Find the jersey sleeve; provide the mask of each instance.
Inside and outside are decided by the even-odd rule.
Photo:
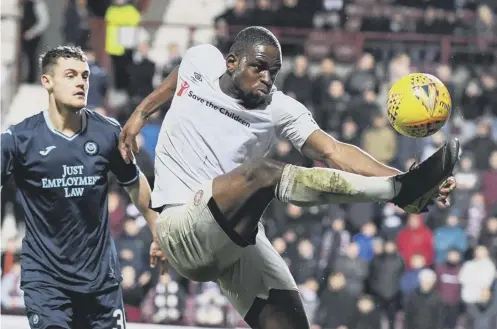
[[[1,148],[2,152],[1,165],[1,180],[0,184],[2,187],[12,174],[14,169],[14,163],[16,154],[16,150],[15,139],[13,133],[13,128],[11,127],[4,132],[1,136]]]
[[[319,127],[313,118],[311,113],[303,104],[292,98],[283,94],[282,92],[276,92],[273,98],[274,105],[273,120],[276,130],[277,136],[280,138],[287,139],[300,151],[309,136],[315,131],[320,129]]]
[[[207,44],[200,45],[189,48],[183,57],[178,72],[180,79],[178,79],[178,87],[184,82],[196,84],[207,83],[212,83],[217,79],[225,72],[226,68],[225,60],[222,54],[215,46]]]
[[[136,182],[139,176],[140,172],[138,167],[135,162],[126,163],[122,158],[118,148],[118,139],[121,129],[120,127],[114,139],[114,146],[112,150],[111,158],[109,159],[110,165],[110,170],[116,177],[119,183],[123,186],[128,186]]]

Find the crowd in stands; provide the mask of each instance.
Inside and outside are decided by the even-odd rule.
[[[263,216],[267,236],[287,263],[299,287],[313,329],[375,329],[379,328],[398,329],[497,329],[497,162],[497,66],[468,62],[461,66],[439,65],[433,57],[431,72],[444,82],[452,95],[453,111],[451,118],[442,131],[425,139],[411,139],[393,132],[385,116],[386,93],[393,82],[404,75],[419,69],[421,63],[415,52],[397,51],[387,61],[377,53],[364,53],[348,71],[333,57],[325,57],[318,63],[312,63],[303,53],[296,56],[290,69],[281,73],[277,82],[278,88],[307,106],[323,130],[342,141],[359,146],[382,162],[407,171],[414,162],[424,160],[436,150],[449,135],[458,136],[463,143],[463,155],[455,172],[458,188],[451,197],[451,207],[445,210],[433,204],[426,214],[408,215],[391,204],[368,204],[338,205],[303,208],[274,201]],[[117,185],[113,183],[109,196],[110,225],[121,261],[127,321],[217,327],[245,326],[215,283],[188,282],[171,269],[164,276],[148,267],[148,249],[151,237],[145,222]],[[382,11],[364,18],[361,24],[362,30],[400,31],[404,29],[425,33],[457,33],[451,28],[444,29],[441,19],[456,22],[460,9],[472,10],[483,23],[461,26],[469,33],[496,33],[495,1],[457,0],[415,0],[349,1],[343,0],[303,1],[236,0],[234,6],[215,19],[215,24],[266,25],[275,22],[281,26],[313,27],[320,22],[318,12],[338,13],[339,21],[329,15],[325,24],[349,25],[345,3],[366,6],[379,2],[385,5],[403,6],[424,11],[423,18],[413,25],[397,14],[385,17]],[[88,51],[91,72],[88,107],[125,122],[131,111],[182,58],[174,43],[169,48],[170,57],[160,67],[148,56],[149,46],[142,44],[129,53],[128,82],[124,87],[113,83],[112,75],[97,61],[94,52]],[[1,306],[3,313],[23,313],[23,294],[20,288],[19,248],[23,230],[22,214],[11,193],[15,188],[10,181],[2,193],[2,228],[14,221],[19,234],[3,239]],[[153,186],[155,145],[164,112],[155,115],[139,136],[140,151],[137,155],[138,164]],[[284,162],[308,166],[325,166],[306,159],[286,141],[278,141],[271,156]],[[110,109],[105,102],[108,90],[123,87],[129,99],[125,106]]]

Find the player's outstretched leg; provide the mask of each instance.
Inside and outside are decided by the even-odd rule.
[[[448,142],[429,158],[407,173],[391,177],[366,177],[329,168],[305,168],[264,159],[247,163],[228,173],[215,178],[212,187],[213,197],[209,202],[209,207],[220,225],[225,229],[232,230],[246,242],[253,241],[259,219],[267,206],[275,196],[281,201],[303,206],[337,203],[380,202],[391,201],[410,212],[421,212],[437,191],[441,183],[450,176],[457,161],[459,153],[459,142],[455,139]]]

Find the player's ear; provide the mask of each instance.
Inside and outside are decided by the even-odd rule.
[[[238,62],[238,57],[234,54],[230,53],[227,57],[226,59],[226,63],[227,71],[229,74],[233,74],[235,71],[239,63]]]
[[[40,79],[41,81],[42,86],[48,91],[51,91],[53,87],[53,83],[52,78],[49,74],[43,74]]]

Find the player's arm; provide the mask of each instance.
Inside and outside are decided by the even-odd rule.
[[[122,158],[128,163],[133,161],[133,152],[138,152],[138,148],[136,143],[135,138],[143,128],[145,124],[152,114],[159,110],[160,106],[173,98],[176,88],[178,80],[178,68],[175,68],[168,76],[159,87],[158,87],[141,102],[130,117],[121,132],[119,142],[119,148]]]
[[[149,208],[151,197],[151,189],[145,176],[140,171],[134,161],[128,163],[122,158],[117,146],[113,151],[110,161],[110,169],[116,176],[119,182],[129,194],[130,198],[133,203],[144,217],[153,236],[153,241],[150,250],[150,266],[155,267],[158,259],[165,261],[165,255],[158,246],[158,242],[156,228],[157,213]]]
[[[158,214],[149,207],[151,198],[151,189],[146,178],[144,174],[140,172],[137,180],[133,183],[124,187],[129,195],[132,202],[137,208],[144,217],[153,236],[154,241],[157,241],[157,235],[155,225]]]
[[[1,149],[2,153],[1,160],[1,179],[0,186],[3,186],[12,174],[14,169],[14,163],[16,151],[15,142],[15,138],[14,138],[12,129],[7,129],[1,136]]]
[[[306,140],[301,150],[304,155],[314,160],[324,162],[330,167],[349,172],[365,176],[393,176],[401,173],[397,169],[390,167],[379,162],[366,152],[353,145],[340,142],[320,129],[313,132]]]

